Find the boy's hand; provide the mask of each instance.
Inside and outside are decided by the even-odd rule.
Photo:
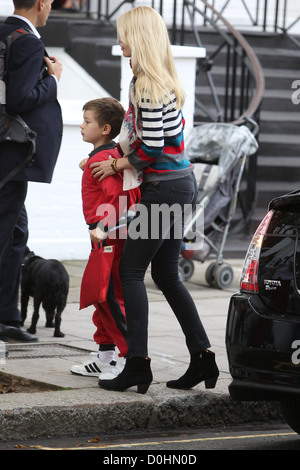
[[[88,160],[88,158],[86,158],[82,160],[79,164],[79,168],[83,171]]]
[[[98,243],[102,241],[102,240],[106,238],[107,234],[98,227],[94,228],[96,229],[90,230],[90,238],[92,242],[98,242]]]

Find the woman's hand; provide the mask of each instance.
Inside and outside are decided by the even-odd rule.
[[[116,173],[115,172],[111,166],[112,161],[112,157],[110,156],[109,155],[109,159],[105,161],[92,163],[89,168],[93,168],[91,172],[94,177],[99,179],[99,181],[101,181],[107,177],[112,175]]]
[[[90,165],[90,168],[92,168],[92,173],[95,178],[99,178],[99,181],[101,181],[107,177],[116,174],[114,170],[111,165],[113,160],[111,156],[109,156],[109,159],[105,161],[100,162],[96,162]],[[122,156],[124,157],[116,159],[116,164],[118,172],[120,172],[124,170],[124,169],[131,168],[131,166],[126,156]]]

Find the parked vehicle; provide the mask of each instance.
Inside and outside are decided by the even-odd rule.
[[[239,292],[232,296],[229,307],[226,331],[226,346],[232,380],[228,390],[233,400],[244,401],[275,400],[279,402],[286,421],[296,432],[300,434],[300,189],[277,198],[269,204],[269,210],[257,229],[249,246],[241,275]]]

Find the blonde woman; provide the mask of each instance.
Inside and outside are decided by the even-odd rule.
[[[171,51],[167,29],[161,16],[151,7],[137,7],[121,15],[117,22],[118,39],[125,57],[130,57],[133,76],[129,90],[129,107],[124,120],[119,142],[125,156],[117,161],[110,161],[95,164],[94,175],[101,180],[114,172],[132,169],[143,173],[142,196],[137,218],[141,226],[140,236],[134,233],[135,223],[130,226],[120,266],[120,273],[124,296],[128,333],[128,356],[125,367],[119,376],[111,380],[99,379],[99,386],[106,389],[122,391],[136,384],[138,393],[146,393],[152,380],[152,375],[147,347],[148,335],[148,301],[144,281],[145,272],[151,262],[151,272],[153,280],[163,293],[179,322],[186,339],[186,343],[191,357],[190,364],[185,374],[177,380],[166,382],[169,388],[188,389],[204,381],[207,388],[214,388],[219,373],[215,360],[215,355],[207,349],[210,345],[193,300],[178,276],[178,263],[182,240],[182,216],[184,205],[195,204],[196,188],[192,164],[185,158],[183,137],[184,123],[182,109],[184,102],[184,92],[177,76]],[[175,207],[180,208],[179,213],[169,211],[170,221],[166,232],[163,224],[154,219],[152,210],[154,206]],[[180,219],[180,237],[175,227]]]

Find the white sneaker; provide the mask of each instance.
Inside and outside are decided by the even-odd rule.
[[[104,372],[100,374],[99,375],[99,379],[102,380],[110,380],[116,378],[119,374],[120,372],[115,366],[113,371],[112,369],[110,372]]]
[[[85,376],[98,377],[102,373],[112,373],[116,368],[116,361],[112,361],[109,363],[105,363],[101,362],[97,356],[87,361],[82,364],[72,366],[70,370],[72,374]]]
[[[110,370],[112,371],[104,372],[103,372],[99,375],[99,379],[102,380],[110,380],[115,378],[121,373],[124,368],[126,363],[126,359],[122,357],[122,361],[114,367]]]

